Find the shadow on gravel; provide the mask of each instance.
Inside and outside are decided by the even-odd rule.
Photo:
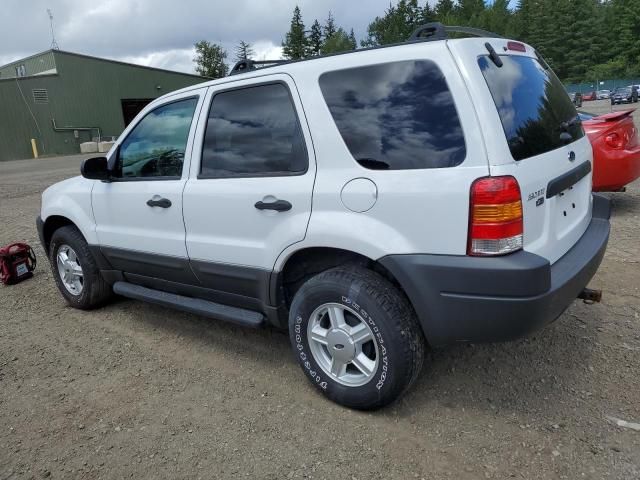
[[[632,216],[637,215],[640,210],[640,196],[635,195],[631,195],[627,192],[620,193],[611,193],[605,194],[612,202],[612,216],[623,217],[631,215]]]
[[[423,373],[409,392],[398,402],[379,413],[401,416],[428,414],[438,407],[461,412],[465,409],[481,410],[501,416],[516,414],[519,418],[542,415],[553,417],[557,404],[590,392],[577,391],[573,386],[589,384],[587,365],[592,357],[597,332],[593,314],[586,311],[583,305],[575,305],[553,324],[525,339],[509,343],[461,345],[430,352],[425,359]],[[110,316],[119,314],[118,310],[126,310],[131,321],[139,322],[142,328],[156,330],[162,335],[176,336],[186,341],[186,354],[194,350],[202,350],[204,355],[213,350],[225,356],[242,357],[242,363],[257,362],[257,370],[278,368],[287,363],[296,369],[287,333],[269,328],[253,330],[125,299],[120,299],[102,310]],[[304,376],[295,379],[304,382]],[[590,321],[581,320],[590,317]]]
[[[590,383],[587,366],[595,355],[594,351],[596,327],[585,322],[577,315],[571,311],[564,314],[553,324],[531,336],[518,341],[496,344],[458,345],[445,350],[433,351],[425,364],[425,368],[417,384],[401,403],[400,414],[425,409],[434,409],[434,403],[445,408],[481,410],[500,416],[515,414],[519,417],[523,415],[554,417],[557,405],[580,395],[590,395],[590,392],[577,392],[574,386]]]
[[[288,332],[270,328],[254,329],[236,326],[229,323],[161,307],[153,304],[131,300],[117,296],[111,303],[100,310],[109,316],[118,315],[126,311],[132,322],[139,323],[141,328],[154,330],[163,335],[175,336],[185,340],[191,349],[215,350],[231,356],[243,355],[243,361],[254,361],[275,368],[286,362],[294,363],[289,344]]]

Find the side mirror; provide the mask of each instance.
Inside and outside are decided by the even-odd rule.
[[[108,168],[108,161],[106,157],[95,157],[84,160],[81,166],[81,175],[85,178],[93,180],[109,181],[111,177],[111,173]]]

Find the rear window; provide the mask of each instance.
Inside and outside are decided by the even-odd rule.
[[[340,133],[350,152],[357,162],[366,168],[385,170],[441,168],[455,166],[461,163],[466,155],[464,137],[453,99],[442,72],[433,61],[418,60],[393,62],[324,73],[319,81],[323,95]]]
[[[552,71],[544,66],[536,59],[524,56],[501,56],[503,66],[499,68],[486,56],[481,56],[478,62],[497,108],[512,156],[516,160],[521,160],[557,149],[584,136],[580,120],[575,109],[562,84]]]

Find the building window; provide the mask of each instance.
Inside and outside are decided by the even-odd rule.
[[[24,64],[22,64],[20,65],[15,67],[16,75],[18,77],[25,77],[26,75],[26,68]]]

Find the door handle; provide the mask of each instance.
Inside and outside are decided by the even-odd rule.
[[[154,207],[167,208],[171,207],[172,203],[170,200],[165,198],[155,199],[152,198],[147,201],[146,204],[151,207]]]
[[[255,202],[255,208],[259,210],[274,210],[280,212],[291,210],[292,204],[285,200],[275,200],[277,201],[267,203],[262,201]]]

